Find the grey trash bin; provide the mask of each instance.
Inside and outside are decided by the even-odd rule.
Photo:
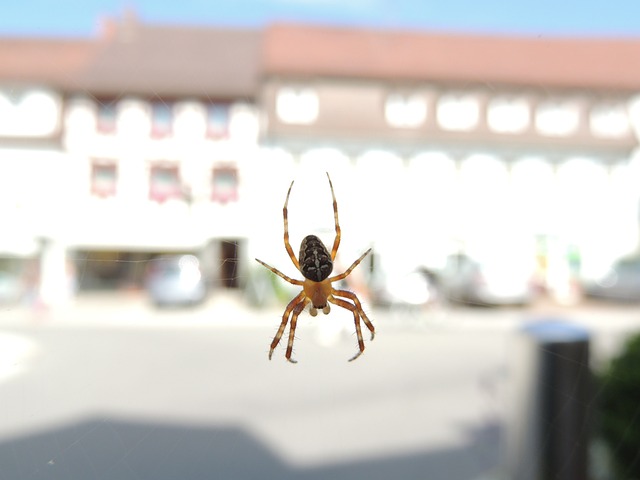
[[[592,376],[589,365],[589,333],[584,327],[552,318],[528,323],[519,333],[513,347],[510,369],[511,387],[508,407],[510,414],[507,424],[506,439],[506,457],[507,478],[511,480],[587,480],[588,451],[591,425],[591,394]]]

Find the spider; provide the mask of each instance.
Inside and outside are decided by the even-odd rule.
[[[361,318],[370,332],[372,341],[375,335],[375,328],[363,310],[361,302],[352,291],[334,289],[332,284],[347,277],[372,249],[370,248],[363,254],[343,273],[330,277],[341,238],[341,230],[339,225],[337,203],[330,177],[327,173],[332,196],[335,227],[335,237],[331,253],[316,235],[307,235],[301,243],[299,259],[295,256],[289,241],[288,224],[288,201],[294,182],[292,181],[287,193],[283,209],[284,229],[284,245],[292,262],[306,279],[300,280],[290,278],[275,268],[256,258],[259,263],[289,283],[302,287],[302,291],[290,301],[285,309],[280,326],[270,346],[269,359],[271,359],[274,351],[282,337],[288,321],[291,315],[288,342],[285,357],[290,363],[298,363],[291,358],[298,316],[310,302],[311,304],[309,312],[314,318],[320,309],[326,316],[330,311],[330,303],[351,311],[353,315],[358,341],[359,351],[349,361],[355,360],[363,353],[365,348],[360,322]]]

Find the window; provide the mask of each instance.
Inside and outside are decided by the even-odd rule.
[[[385,105],[385,117],[390,126],[397,127],[414,128],[420,126],[426,120],[427,112],[427,105],[424,96],[417,94],[413,94],[407,95],[395,93],[388,96]]]
[[[211,201],[225,203],[231,201],[236,201],[238,198],[238,178],[237,169],[233,167],[217,167],[213,169],[212,176]]]
[[[283,123],[307,125],[316,121],[319,113],[319,103],[318,96],[315,90],[311,88],[301,88],[285,87],[278,90],[276,101],[276,115]]]
[[[61,99],[55,92],[44,90],[30,90],[9,89],[0,91],[0,136],[35,137],[45,137],[53,135],[58,132],[60,125]]]
[[[103,198],[112,197],[116,195],[117,187],[117,167],[115,161],[105,160],[93,160],[91,167],[91,191],[92,195]]]
[[[154,138],[162,138],[171,136],[173,129],[173,112],[172,105],[160,100],[159,101],[153,102],[151,106],[151,116],[152,122],[151,129],[151,133]]]
[[[149,194],[151,200],[161,203],[171,199],[183,199],[183,193],[179,175],[179,168],[175,165],[152,165],[150,172],[150,190]]]
[[[99,133],[106,134],[112,134],[116,132],[117,118],[116,102],[115,101],[104,100],[106,101],[99,101],[97,109],[97,129]]]
[[[553,136],[567,136],[576,133],[578,129],[580,121],[580,111],[577,102],[571,101],[548,100],[541,103],[538,107],[536,112],[535,121],[536,128],[542,135]]]
[[[477,127],[479,122],[480,109],[477,96],[472,94],[457,94],[452,93],[443,95],[439,100],[437,107],[437,119],[440,126],[443,130],[462,131],[470,131]]]
[[[174,103],[173,108],[173,136],[186,141],[197,141],[205,138],[206,128],[206,115],[207,113],[206,106],[196,101],[186,100]]]
[[[207,109],[207,137],[215,139],[227,138],[229,133],[230,106],[227,104],[210,104]]]
[[[620,138],[630,134],[630,125],[629,118],[625,104],[605,103],[594,106],[591,111],[589,120],[591,132],[595,136],[602,138]]]
[[[528,129],[530,125],[530,110],[528,101],[524,98],[508,96],[503,96],[492,99],[488,105],[487,116],[487,122],[490,129],[496,133],[511,134],[516,134],[521,133]]]

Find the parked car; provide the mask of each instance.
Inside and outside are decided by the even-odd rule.
[[[640,301],[640,257],[635,256],[623,258],[615,262],[605,274],[598,278],[583,285],[584,294],[589,297],[608,300],[632,302],[636,301]]]
[[[207,292],[206,283],[201,269],[199,260],[194,255],[179,255],[156,258],[150,262],[146,280],[146,288],[152,302],[158,307],[167,306],[194,305],[204,302]]]
[[[0,271],[0,304],[14,304],[20,301],[24,293],[23,286],[18,277],[7,272]]]
[[[533,264],[524,257],[504,255],[495,255],[480,259],[472,258],[465,254],[456,254],[448,257],[444,270],[440,276],[440,287],[443,298],[451,301],[470,304],[491,306],[498,305],[525,305],[531,302],[536,294],[533,283]]]
[[[408,272],[399,272],[377,276],[372,283],[372,290],[374,303],[378,306],[387,307],[409,306],[410,307],[425,306],[436,302],[438,298],[438,289],[435,275],[425,269],[418,269]]]

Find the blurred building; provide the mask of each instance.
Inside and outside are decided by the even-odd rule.
[[[129,18],[120,23],[107,22],[100,37],[89,41],[44,39],[1,39],[0,44],[0,206],[4,223],[0,252],[4,256],[41,257],[40,272],[44,299],[58,297],[71,263],[83,288],[108,288],[140,285],[147,261],[152,255],[176,252],[198,252],[210,269],[210,275],[224,280],[225,285],[234,287],[246,263],[236,261],[250,235],[251,213],[241,172],[247,169],[245,163],[257,155],[258,117],[255,102],[257,89],[261,33],[255,31],[144,26]]]
[[[375,268],[385,273],[443,266],[447,254],[460,250],[479,255],[522,255],[541,259],[552,283],[578,270],[580,275],[594,275],[614,259],[637,248],[640,164],[637,148],[640,128],[640,40],[515,38],[384,31],[283,24],[255,30],[145,25],[130,16],[118,22],[105,22],[97,39],[0,38],[0,210],[3,223],[0,254],[4,259],[39,259],[43,296],[56,299],[72,265],[85,288],[140,284],[146,262],[152,255],[173,252],[199,253],[213,282],[229,287],[241,285],[252,270],[254,255],[279,266],[288,261],[282,243],[281,209],[290,180],[297,179],[290,201],[290,227],[294,249],[305,234],[316,232],[331,242],[334,226],[325,171],[334,179],[343,231],[340,262],[348,263],[369,246],[374,246]]]
[[[449,252],[459,249],[475,255],[525,255],[542,258],[552,280],[568,276],[578,260],[582,276],[596,273],[616,257],[638,247],[639,166],[636,158],[638,117],[639,58],[640,40],[510,38],[378,31],[283,25],[266,29],[261,105],[269,119],[262,143],[287,150],[301,164],[331,164],[355,190],[349,201],[357,204],[361,237],[379,246],[380,266],[386,270],[415,268],[416,264],[437,268]]]

